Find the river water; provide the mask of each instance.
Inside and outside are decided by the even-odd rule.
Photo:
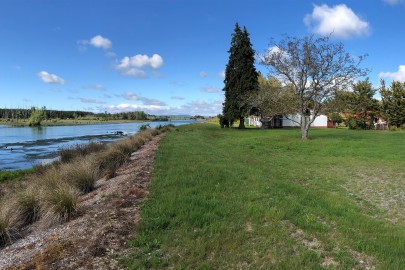
[[[65,147],[70,145],[86,143],[93,141],[108,143],[123,137],[113,134],[117,131],[122,131],[131,135],[137,133],[142,124],[148,124],[153,128],[159,125],[165,125],[169,124],[178,125],[188,124],[196,121],[188,120],[183,121],[157,122],[129,123],[103,124],[66,126],[34,127],[16,127],[5,125],[0,125],[0,170],[7,170],[26,169],[38,164],[43,164],[57,157],[57,152],[61,147]]]

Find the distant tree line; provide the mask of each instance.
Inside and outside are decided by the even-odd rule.
[[[106,112],[102,113],[97,113],[82,111],[71,111],[53,110],[49,110],[44,107],[40,108],[33,107],[29,109],[16,109],[0,108],[0,119],[12,121],[27,120],[31,118],[31,116],[39,111],[43,114],[42,118],[47,119],[72,119],[95,120],[154,120],[157,118],[162,121],[161,117],[150,115],[142,111],[123,112],[111,114]]]

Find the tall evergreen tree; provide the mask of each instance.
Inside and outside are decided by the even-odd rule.
[[[243,31],[236,22],[234,33],[232,35],[231,46],[229,51],[229,60],[225,72],[225,85],[223,90],[225,93],[225,101],[223,105],[223,113],[224,117],[229,123],[233,123],[236,119],[240,120],[239,128],[245,128],[244,123],[245,118],[253,106],[253,101],[254,95],[258,90],[258,74],[254,66],[255,58],[255,51],[253,50],[249,35],[249,34],[244,26]]]
[[[383,104],[383,109],[388,119],[389,124],[399,127],[405,123],[405,84],[397,81],[393,81],[391,85],[390,89],[385,88],[385,84],[382,80],[382,86],[380,91],[382,99]]]

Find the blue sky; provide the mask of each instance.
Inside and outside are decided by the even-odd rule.
[[[327,34],[333,31],[333,40],[343,42],[347,51],[354,56],[369,53],[362,66],[372,69],[369,80],[378,88],[380,79],[405,81],[405,37],[403,27],[405,23],[405,1],[396,0],[340,1],[321,1],[287,0],[281,1],[261,0],[242,1],[234,0],[96,0],[0,0],[0,107],[13,108],[28,108],[35,106],[64,110],[83,110],[97,112],[114,112],[140,110],[153,114],[166,114],[215,115],[221,112],[223,99],[223,73],[227,62],[231,36],[236,22],[246,27],[251,36],[253,47],[259,55],[268,50],[271,37],[277,40],[284,34],[300,37],[311,34]],[[258,63],[256,68],[266,75],[266,68]]]

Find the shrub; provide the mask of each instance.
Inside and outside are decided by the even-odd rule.
[[[42,194],[42,203],[41,207],[43,207],[42,215],[41,217],[45,225],[51,225],[51,224],[64,222],[68,220],[73,216],[76,211],[79,197],[79,193],[77,189],[62,180],[62,175],[54,169],[48,171],[41,181],[43,189]]]
[[[392,124],[389,128],[390,131],[398,131],[399,129],[397,126],[393,125]]]
[[[402,130],[405,130],[405,124],[402,124],[401,127]]]
[[[143,131],[149,129],[150,129],[150,125],[148,124],[142,124],[139,129],[139,131]]]
[[[359,120],[354,117],[349,117],[346,121],[346,126],[350,129],[359,129],[361,128],[361,124]]]
[[[4,202],[0,204],[0,246],[1,246],[10,242],[12,237],[16,234],[18,229],[19,225],[18,219],[15,211],[11,205],[12,204],[7,204]]]
[[[83,193],[87,193],[94,190],[96,181],[97,181],[98,175],[97,169],[92,160],[92,156],[87,156],[86,158],[82,158],[73,162],[64,165],[61,169],[64,181],[72,185],[76,188]]]

